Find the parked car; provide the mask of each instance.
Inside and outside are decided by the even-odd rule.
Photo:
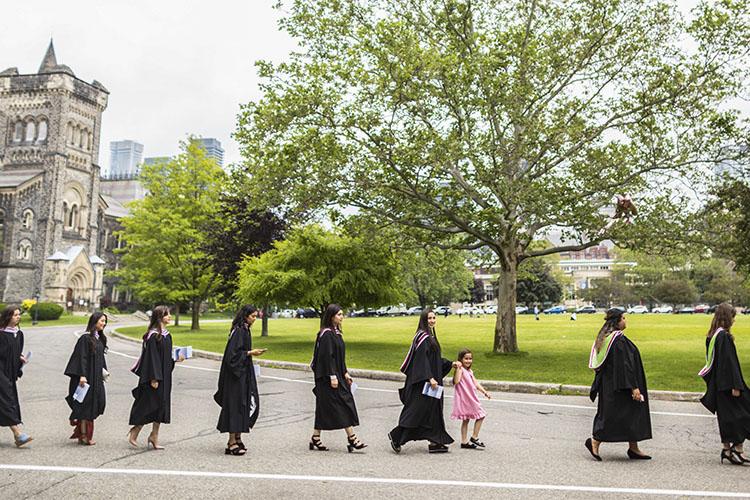
[[[356,310],[351,313],[352,318],[353,317],[373,317],[377,316],[377,310],[372,308],[366,308],[364,309]]]
[[[458,315],[480,315],[484,314],[484,312],[482,308],[477,306],[467,306],[459,309],[457,312]]]
[[[300,308],[295,311],[295,317],[298,318],[315,318],[319,317],[319,316],[316,310],[311,308]]]
[[[278,317],[281,318],[293,318],[295,314],[295,311],[291,309],[283,309],[278,312]]]
[[[515,313],[518,314],[524,314],[528,313],[529,308],[526,306],[521,305],[517,305],[515,308]]]
[[[445,315],[447,311],[448,316],[449,315],[453,314],[453,313],[452,309],[448,306],[438,306],[434,308],[434,310],[435,314],[439,316]]]
[[[716,311],[717,305],[712,305],[712,306],[708,308],[705,312],[708,314],[714,314]]]
[[[406,313],[408,315],[420,315],[423,309],[419,306],[415,306],[410,308],[409,308]]]
[[[746,315],[750,314],[750,307],[746,307],[742,312],[742,314]]]
[[[396,305],[386,306],[378,309],[378,316],[389,316],[391,317],[396,316],[404,316],[408,313],[406,307],[402,304]]]
[[[693,314],[695,311],[694,307],[690,306],[687,306],[682,308],[677,311],[677,314]]]
[[[575,312],[578,314],[592,314],[597,312],[596,308],[592,305],[588,305],[577,308]]]
[[[696,313],[707,313],[710,308],[710,306],[706,304],[699,304],[693,308],[693,312]]]
[[[669,314],[673,312],[673,306],[663,305],[661,306],[657,306],[652,309],[652,313],[661,314]]]
[[[497,314],[497,306],[495,305],[489,305],[484,307],[484,310],[486,314],[491,315],[489,314],[493,315]]]
[[[566,307],[562,305],[558,305],[558,306],[551,307],[543,311],[544,314],[564,314],[566,311]]]
[[[644,314],[649,312],[649,308],[643,305],[637,305],[629,308],[627,311],[628,314]]]

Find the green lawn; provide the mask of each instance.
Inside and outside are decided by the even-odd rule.
[[[48,320],[44,321],[40,320],[36,326],[42,327],[53,326],[78,325],[84,325],[84,330],[89,318],[89,315],[82,316],[69,314],[63,314],[61,317],[55,320]],[[21,329],[32,327],[33,318],[28,313],[24,313],[21,318]]]
[[[546,382],[587,385],[593,379],[587,364],[591,344],[602,322],[602,315],[579,315],[577,322],[570,321],[568,315],[544,316],[537,322],[529,315],[518,316],[519,345],[522,352],[514,355],[495,355],[491,353],[494,317],[474,318],[438,318],[437,331],[445,357],[453,359],[460,348],[467,347],[474,351],[475,372],[480,379]],[[710,315],[627,315],[629,326],[626,333],[639,346],[651,389],[702,391],[705,385],[696,374],[704,364],[705,350],[705,334],[710,324]],[[417,323],[417,317],[403,318],[347,318],[343,324],[346,342],[348,367],[397,371],[406,353]],[[254,347],[268,347],[267,359],[301,362],[310,362],[318,319],[276,319],[269,322],[270,337],[260,338],[260,325],[256,323],[254,335]],[[198,349],[223,352],[228,330],[228,323],[205,324],[200,332],[192,332],[186,327],[172,328],[176,345],[190,345]],[[750,362],[750,316],[739,316],[733,330],[742,362]],[[119,329],[124,333],[137,337],[143,334],[144,327]]]

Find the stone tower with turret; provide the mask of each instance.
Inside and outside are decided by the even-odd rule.
[[[102,200],[99,195],[100,168],[97,163],[102,114],[107,105],[108,91],[97,80],[89,83],[78,78],[70,68],[57,62],[54,47],[51,41],[37,73],[21,74],[16,67],[0,72],[0,243],[0,302],[10,303],[40,295],[42,300],[55,302],[72,309],[96,305],[101,294],[103,262],[97,255],[100,217]]]

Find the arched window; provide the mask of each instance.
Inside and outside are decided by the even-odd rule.
[[[79,127],[75,125],[74,130],[72,145],[77,146],[80,144],[81,138],[81,131]]]
[[[2,257],[4,245],[4,232],[5,218],[5,214],[3,210],[0,210],[0,258]]]
[[[48,125],[46,120],[42,119],[39,123],[37,139],[36,142],[39,143],[45,142],[47,138],[48,129]]]
[[[85,128],[81,133],[80,143],[80,147],[83,149],[88,149],[88,132]]]
[[[23,213],[22,221],[22,225],[24,229],[32,229],[34,215],[32,210],[28,209],[26,209]]]
[[[68,143],[72,145],[74,138],[74,129],[73,124],[69,122],[67,128],[68,126],[67,133]]]
[[[63,218],[62,216],[63,224],[66,225],[67,224],[68,214],[69,208],[67,202],[63,201]]]
[[[33,142],[36,136],[36,126],[34,122],[29,120],[26,124],[26,128],[25,139],[26,142]]]
[[[74,204],[70,209],[67,227],[71,229],[76,229],[78,226],[78,220],[79,210],[78,206]]]
[[[20,142],[23,140],[24,126],[23,122],[19,121],[15,123],[14,129],[13,142]]]
[[[18,259],[21,260],[27,261],[31,260],[31,256],[32,250],[31,242],[27,240],[24,240],[19,243],[18,252]]]

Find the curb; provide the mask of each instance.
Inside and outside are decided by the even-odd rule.
[[[485,389],[500,392],[553,395],[565,395],[588,396],[590,392],[590,386],[547,383],[524,382],[485,380],[478,380]],[[649,392],[650,399],[667,401],[698,402],[703,393],[654,390]],[[349,369],[353,377],[377,380],[403,382],[406,377],[403,373],[363,369]],[[263,367],[310,372],[310,368],[308,364],[294,362],[258,359],[253,362]],[[218,353],[193,349],[193,355],[200,358],[221,361],[223,356]],[[140,340],[126,336],[112,329],[110,334],[119,339],[140,344]],[[452,377],[445,377],[444,386],[452,386]]]

